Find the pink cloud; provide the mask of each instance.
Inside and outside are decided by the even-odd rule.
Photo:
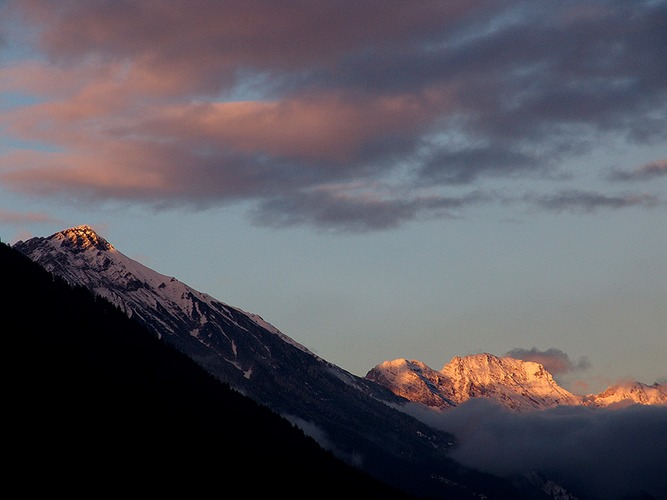
[[[6,65],[0,76],[0,92],[23,97],[4,105],[0,126],[8,146],[0,157],[0,179],[8,187],[29,193],[129,199],[141,202],[206,205],[244,198],[258,204],[308,208],[313,193],[325,193],[330,185],[364,184],[366,195],[378,184],[403,183],[381,205],[397,208],[401,222],[420,212],[441,213],[415,190],[473,183],[485,176],[507,179],[557,168],[558,161],[591,143],[582,130],[617,132],[621,135],[657,140],[665,129],[658,121],[647,127],[645,109],[659,115],[665,100],[661,72],[617,56],[622,53],[654,54],[659,32],[650,4],[617,13],[608,9],[575,15],[565,6],[544,2],[519,7],[513,2],[478,0],[466,2],[341,1],[281,2],[251,0],[220,2],[176,0],[172,2],[119,0],[95,2],[22,0],[8,2],[1,8],[0,23],[21,27],[10,30],[35,58]],[[365,217],[359,207],[368,205],[355,190],[336,200],[336,214],[342,214],[347,201],[355,217]],[[619,203],[605,196],[587,197],[585,206],[626,207],[638,203]],[[632,180],[664,174],[663,163],[619,178]],[[582,64],[582,48],[593,51],[588,58],[609,61],[605,70]],[[573,203],[572,196],[540,204],[541,208]],[[618,80],[636,86],[617,93]],[[638,40],[631,32],[650,34]],[[573,89],[572,77],[583,83]]]
[[[658,176],[667,174],[667,159],[657,160],[657,161],[646,164],[640,167],[639,172],[644,176]]]
[[[0,125],[20,140],[43,142],[42,150],[19,150],[7,153],[0,158],[0,176],[4,183],[24,192],[47,193],[65,192],[138,199],[174,195],[182,199],[198,199],[200,194],[232,198],[261,193],[272,184],[296,187],[305,183],[317,183],[340,176],[343,171],[352,169],[362,173],[365,150],[383,138],[415,136],[429,127],[432,120],[450,104],[449,92],[426,92],[422,95],[390,94],[360,98],[340,92],[307,93],[278,100],[234,101],[153,102],[149,107],[134,91],[126,78],[110,78],[111,68],[90,75],[69,92],[45,101],[7,111],[0,119]],[[35,67],[29,67],[23,76],[18,70],[14,78],[26,80]],[[294,175],[295,166],[310,164]],[[47,68],[40,67],[40,75],[47,76]],[[305,181],[316,173],[315,180]]]
[[[655,179],[667,175],[667,159],[661,159],[644,164],[630,171],[622,170],[615,170],[610,173],[609,178],[615,181],[643,181]]]
[[[488,1],[452,2],[412,2],[373,0],[367,2],[314,0],[307,2],[279,2],[251,0],[219,2],[174,1],[170,2],[150,1],[136,2],[119,0],[112,2],[84,2],[64,1],[56,3],[25,1],[15,3],[15,9],[40,28],[39,37],[42,48],[55,59],[70,64],[80,64],[81,56],[95,55],[103,60],[132,59],[160,74],[183,75],[180,83],[186,86],[203,88],[226,81],[226,76],[219,74],[233,68],[284,69],[296,70],[337,61],[351,50],[380,43],[397,49],[414,39],[414,31],[420,31],[420,37],[440,34],[442,29],[459,22],[471,13],[494,4]]]
[[[6,210],[0,208],[0,223],[12,225],[21,225],[31,223],[57,222],[61,222],[60,220],[56,219],[45,213],[37,212],[21,212]]]
[[[413,134],[422,127],[427,127],[440,108],[433,100],[406,95],[382,96],[356,100],[342,94],[322,94],[315,96],[303,96],[274,101],[223,102],[167,107],[157,116],[136,125],[136,131],[143,130],[158,136],[201,141],[211,141],[236,151],[246,153],[259,152],[279,157],[319,162],[324,161],[344,162],[356,160],[364,146],[375,138],[387,135]]]

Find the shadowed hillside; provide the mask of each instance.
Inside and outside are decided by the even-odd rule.
[[[313,498],[324,492],[333,497],[386,498],[407,498],[337,460],[289,422],[212,378],[191,360],[159,340],[106,301],[94,297],[86,290],[69,286],[6,245],[0,243],[0,271],[2,291],[2,363],[5,368],[5,415],[3,449],[12,466],[5,475],[26,493],[59,492],[75,494],[122,493],[179,494],[196,495],[211,491],[223,496],[231,488],[238,494],[283,494],[300,498]]]

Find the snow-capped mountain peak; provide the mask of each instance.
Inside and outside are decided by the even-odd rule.
[[[544,409],[563,404],[580,404],[579,399],[559,386],[541,364],[509,358],[502,358],[486,353],[460,357],[455,357],[438,372],[417,361],[395,360],[378,365],[367,374],[368,378],[377,382],[409,400],[440,409],[446,409],[462,403],[472,398],[483,397],[495,400],[507,408],[517,411]]]
[[[82,251],[92,248],[103,251],[107,251],[114,250],[114,247],[107,241],[96,233],[94,229],[86,224],[81,226],[73,227],[59,232],[53,235],[54,240],[60,241],[62,245],[68,245],[72,248]]]
[[[409,400],[419,402],[433,408],[447,408],[456,406],[456,402],[451,399],[452,394],[448,389],[450,380],[443,374],[432,369],[422,362],[417,360],[397,359],[392,361],[386,361],[374,368],[367,374],[367,378],[386,387],[396,394]]]
[[[667,404],[667,385],[656,383],[652,385],[648,385],[637,381],[626,381],[613,385],[597,395],[591,395],[584,397],[584,402],[591,406],[604,406],[634,404],[635,403],[651,405]]]
[[[505,406],[516,410],[539,409],[553,407],[562,404],[579,404],[578,398],[559,386],[548,371],[539,363],[506,357],[500,357],[486,353],[454,358],[441,369],[452,383],[454,400],[460,403],[472,397],[492,397]]]

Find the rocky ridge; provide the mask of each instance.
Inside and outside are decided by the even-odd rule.
[[[384,386],[403,398],[440,410],[447,410],[473,398],[489,398],[511,410],[519,412],[547,409],[563,405],[573,406],[578,405],[605,407],[616,404],[667,404],[667,391],[664,385],[656,384],[650,386],[637,382],[615,385],[596,395],[578,396],[560,387],[549,372],[539,363],[484,353],[460,357],[455,357],[439,371],[432,369],[422,362],[415,360],[398,359],[381,363],[368,372],[366,378]]]

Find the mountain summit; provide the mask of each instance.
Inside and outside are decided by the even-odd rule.
[[[507,357],[499,357],[486,353],[462,357],[455,357],[443,367],[442,373],[452,381],[452,397],[458,404],[472,397],[490,397],[515,410],[547,408],[565,404],[569,405],[578,404],[578,398],[558,385],[547,370],[541,364],[530,361],[524,361]]]
[[[647,405],[654,405],[667,404],[667,385],[656,383],[652,385],[648,385],[637,381],[629,381],[613,385],[602,392],[598,394],[585,396],[583,399],[584,404],[591,406],[599,406],[624,405],[636,403]]]
[[[578,398],[560,387],[542,365],[534,362],[499,357],[489,354],[478,354],[464,357],[455,357],[439,371],[433,370],[420,361],[400,359],[385,362],[375,367],[367,374],[367,378],[383,385],[406,399],[440,409],[451,408],[472,398],[481,397],[492,399],[510,409],[517,411],[544,409],[564,404],[579,404]]]
[[[69,244],[74,249],[82,251],[92,247],[102,251],[110,250],[114,250],[113,246],[103,238],[98,235],[89,225],[83,225],[67,229],[55,234],[53,238],[60,240],[65,244]]]

